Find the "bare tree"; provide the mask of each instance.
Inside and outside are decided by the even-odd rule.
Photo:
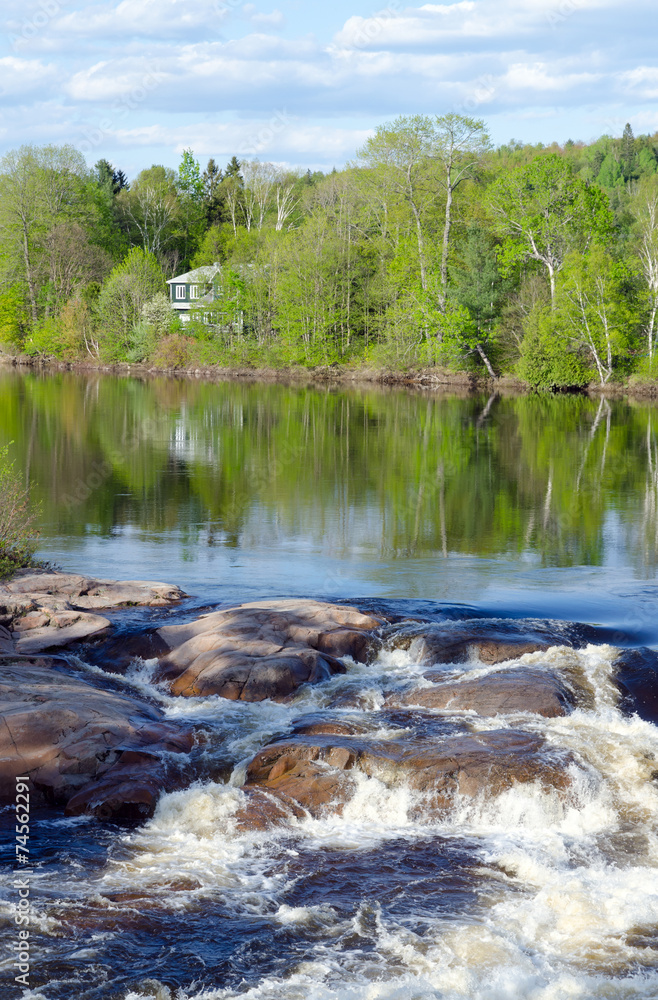
[[[249,232],[253,223],[260,232],[263,225],[266,213],[272,199],[272,194],[277,178],[277,168],[271,163],[262,163],[257,160],[245,161],[241,164],[244,182],[243,202],[246,227]]]
[[[277,217],[275,228],[277,231],[281,231],[300,201],[294,197],[295,186],[298,179],[294,174],[287,173],[285,174],[280,174],[276,181],[275,190]]]
[[[161,166],[154,166],[141,172],[128,190],[122,190],[117,198],[117,204],[125,226],[131,234],[135,243],[139,242],[145,250],[161,256],[173,238],[175,225],[180,213],[180,207],[175,184],[175,175],[173,171]]]

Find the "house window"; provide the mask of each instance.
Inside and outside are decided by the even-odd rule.
[[[199,299],[199,285],[190,285],[190,295],[191,299]]]
[[[176,290],[176,299],[178,300],[186,298],[186,287],[183,283],[175,286]]]

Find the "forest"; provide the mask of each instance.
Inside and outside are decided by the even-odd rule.
[[[494,148],[484,121],[453,113],[440,116],[406,116],[377,127],[349,165],[329,173],[291,170],[276,164],[233,157],[223,169],[211,158],[204,169],[191,150],[184,150],[177,171],[155,164],[132,178],[103,158],[91,169],[73,146],[22,146],[0,160],[0,350],[5,356],[108,364],[130,361],[163,368],[341,366],[399,372],[433,368],[492,376],[510,375],[541,389],[654,381],[658,372],[658,134],[635,136],[629,124],[620,138],[604,136],[595,141],[530,145],[515,141]],[[222,266],[218,302],[193,309],[185,325],[170,307],[166,279],[215,262]]]

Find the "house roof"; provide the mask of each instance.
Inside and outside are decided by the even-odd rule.
[[[166,282],[169,284],[176,283],[201,283],[212,282],[213,278],[221,271],[221,266],[215,262],[215,264],[200,267],[181,275],[176,276]]]

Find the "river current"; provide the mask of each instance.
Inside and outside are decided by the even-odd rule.
[[[0,444],[12,440],[14,459],[41,502],[41,554],[67,569],[116,579],[160,579],[183,586],[191,597],[178,608],[112,612],[120,634],[189,619],[218,604],[293,595],[343,601],[424,622],[560,622],[580,642],[526,655],[521,660],[576,677],[592,692],[588,703],[557,719],[521,712],[487,721],[468,712],[427,710],[423,725],[526,730],[571,759],[567,793],[535,781],[471,798],[456,795],[441,816],[425,812],[419,792],[357,774],[346,807],[265,830],[245,830],[238,821],[246,763],[261,747],[307,715],[360,721],[378,741],[396,740],[411,728],[410,714],[388,708],[385,698],[428,670],[409,650],[386,646],[369,666],[346,660],[347,672],[301,692],[287,704],[173,698],[153,683],[154,661],[134,660],[121,684],[206,734],[196,753],[194,784],[162,797],[151,821],[130,830],[46,810],[33,814],[34,1000],[233,1000],[589,1000],[658,997],[658,728],[620,706],[612,669],[621,647],[658,647],[656,572],[658,549],[658,413],[649,405],[581,398],[478,398],[366,390],[135,380],[105,377],[0,373]],[[0,936],[9,942],[12,924],[11,893],[5,884],[0,897]],[[106,677],[91,648],[78,650],[77,666],[95,680]],[[1,996],[15,996],[7,950],[0,957]],[[476,677],[498,669],[475,660],[458,668]],[[4,846],[13,844],[9,812],[0,813]]]

